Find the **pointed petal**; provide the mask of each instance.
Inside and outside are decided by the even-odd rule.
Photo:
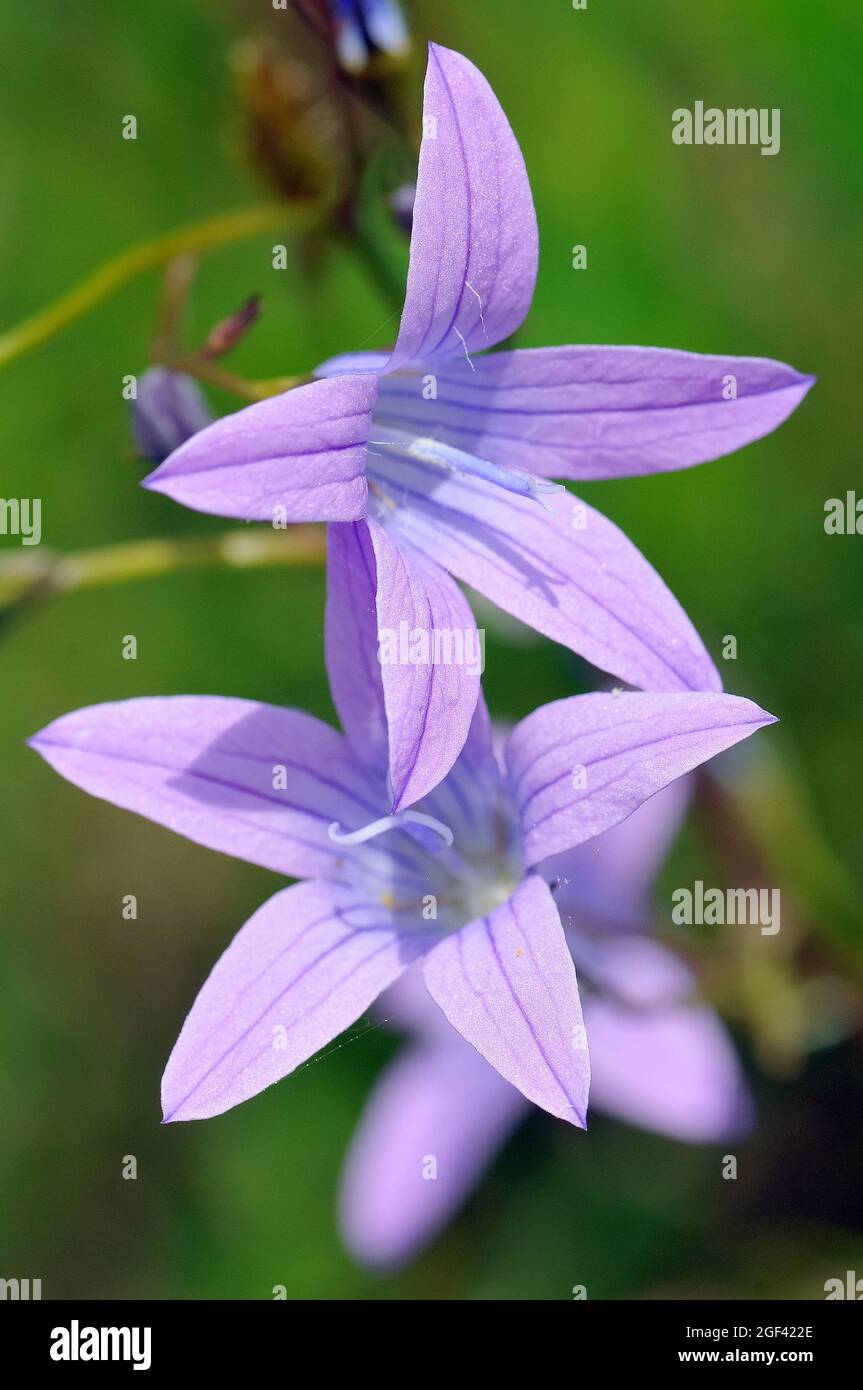
[[[220,958],[193,1005],[168,1062],[161,1087],[165,1122],[206,1118],[226,1111],[287,1075],[354,1022],[420,952],[418,940],[398,928],[396,917],[377,904],[322,883],[297,884],[276,894],[253,915]]]
[[[326,663],[331,693],[343,728],[357,757],[371,764],[386,765],[388,758],[387,728],[381,667],[378,658],[378,626],[376,604],[377,573],[375,555],[367,525],[360,523],[330,524],[328,531],[327,588],[325,630]]]
[[[423,126],[406,295],[398,338],[389,369],[438,354],[466,356],[502,341],[522,323],[533,297],[538,257],[536,218],[522,154],[502,108],[484,76],[462,54],[431,44],[424,90]]]
[[[380,816],[385,808],[373,795],[340,734],[307,714],[243,700],[214,697],[179,696],[164,698],[141,698],[82,709],[54,721],[29,742],[61,776],[93,795],[144,816],[198,843],[287,875],[304,877],[335,871],[349,851],[330,840],[327,830],[334,820],[350,824]]]
[[[681,959],[645,933],[616,933],[612,931],[598,931],[593,934],[577,930],[568,932],[568,939],[580,979],[612,995],[618,1003],[644,1008],[684,1001],[694,994],[696,982],[693,973]]]
[[[590,1068],[574,967],[551,894],[542,879],[530,874],[507,901],[486,917],[470,923],[432,948],[424,960],[424,976],[430,993],[458,1032],[533,1103],[580,1127],[585,1128]]]
[[[367,492],[365,473],[366,444],[378,380],[373,374],[353,374],[312,382],[224,417],[190,438],[144,481],[144,485],[196,510],[224,516],[273,522],[348,521],[365,515]]]
[[[557,701],[540,708],[516,726],[506,745],[506,761],[522,824],[525,860],[528,866],[594,837],[620,821],[670,782],[776,719],[749,700],[727,694],[686,692],[670,694],[636,693],[590,694]]]
[[[426,364],[436,381],[436,399],[426,399],[422,387],[425,376],[419,369],[382,381],[376,416],[400,428],[435,439],[504,467],[527,468],[535,474],[579,480],[635,476],[689,467],[729,454],[776,429],[798,406],[815,380],[782,363],[763,358],[727,357],[656,348],[567,346],[495,353],[467,361]]]
[[[439,566],[408,546],[396,546],[376,521],[367,521],[375,556],[377,572],[376,605],[382,679],[389,735],[393,806],[396,811],[414,803],[439,783],[451,769],[466,740],[479,694],[481,663],[478,636],[470,608],[457,586]]]
[[[528,1110],[527,1100],[476,1052],[449,1031],[449,1044],[411,1046],[396,1056],[375,1087],[352,1142],[344,1168],[340,1202],[341,1226],[345,1242],[360,1263],[389,1269],[416,1256],[451,1219],[475,1187],[501,1145]]]
[[[592,1070],[591,1105],[622,1120],[676,1139],[696,1143],[709,1143],[739,1137],[751,1127],[754,1108],[734,1049],[718,1017],[704,1005],[640,1012],[592,996],[584,1004],[591,1050]]]
[[[432,557],[449,572],[534,629],[572,649],[595,666],[632,685],[655,689],[720,689],[721,680],[692,625],[671,592],[633,544],[611,522],[564,491],[548,495],[546,511],[536,501],[516,496],[491,482],[465,474],[449,474],[432,464],[403,453],[374,459],[373,478],[394,503],[386,515],[387,529],[400,545],[404,540]]]

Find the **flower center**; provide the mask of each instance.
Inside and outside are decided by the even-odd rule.
[[[550,510],[542,495],[565,491],[562,485],[533,475],[525,471],[499,466],[430,437],[421,437],[387,426],[382,422],[374,422],[376,437],[368,441],[368,455],[385,459],[389,456],[405,458],[434,465],[441,471],[476,477],[499,487],[507,492],[536,502]],[[386,470],[372,466],[372,472],[378,475],[383,471],[385,481],[391,481],[398,489],[398,477],[386,478]]]
[[[488,916],[505,902],[515,890],[520,878],[508,865],[498,864],[493,866],[491,874],[487,877],[478,874],[475,880],[466,884],[461,903],[464,916],[464,923]]]

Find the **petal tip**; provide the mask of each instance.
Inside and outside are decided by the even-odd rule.
[[[744,698],[745,703],[754,714],[754,722],[759,727],[767,727],[780,722],[779,716],[775,715],[771,712],[763,708],[754,701],[745,699],[745,697],[737,697]]]
[[[785,399],[790,399],[792,403],[787,415],[792,414],[802,403],[818,379],[815,374],[799,373],[795,372],[793,380],[788,383],[784,389],[788,393]]]
[[[50,724],[44,728],[26,739],[24,744],[44,760],[50,762],[49,750],[57,745],[46,736],[52,727]]]
[[[164,1126],[177,1122],[190,1117],[182,1113],[187,1106],[191,1097],[187,1089],[184,1095],[182,1086],[178,1087],[176,1083],[176,1078],[170,1078],[168,1074],[172,1069],[169,1062],[166,1073],[162,1078],[160,1093],[160,1104],[162,1115],[160,1123]]]
[[[161,1099],[162,1116],[160,1124],[164,1126],[195,1117],[187,1116],[182,1113],[187,1100],[169,1100],[163,1091]]]
[[[140,485],[144,490],[162,493],[166,492],[165,481],[161,476],[164,465],[161,465],[141,480]]]
[[[179,1105],[171,1105],[163,1093],[161,1100],[161,1107],[162,1115],[160,1125],[167,1125],[175,1121],[177,1112]]]

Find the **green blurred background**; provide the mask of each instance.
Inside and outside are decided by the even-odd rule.
[[[696,950],[731,1019],[759,1100],[759,1129],[738,1153],[739,1181],[720,1180],[722,1148],[688,1148],[596,1117],[587,1136],[536,1115],[511,1143],[462,1217],[415,1266],[385,1279],[359,1271],[339,1248],[333,1213],[340,1160],[372,1080],[399,1043],[375,1030],[217,1121],[160,1128],[158,1094],[163,1065],[198,985],[235,930],[278,885],[274,876],[199,848],[66,786],[25,748],[25,737],[70,708],[141,693],[214,692],[290,704],[333,718],[322,662],[322,570],[203,570],[44,600],[0,628],[0,764],[3,770],[0,1100],[0,1276],[42,1277],[44,1297],[267,1298],[278,1283],[294,1298],[567,1298],[578,1283],[594,1297],[822,1297],[824,1279],[863,1268],[860,861],[863,538],[824,535],[824,501],[860,487],[861,153],[863,21],[858,0],[714,0],[591,0],[583,13],[564,0],[426,0],[408,7],[416,41],[408,93],[418,111],[425,38],[465,51],[490,78],[522,143],[537,205],[542,245],[538,295],[518,343],[640,343],[776,357],[820,376],[816,389],[782,430],[731,458],[691,471],[582,489],[632,536],[672,586],[718,660],[723,634],[737,635],[739,658],[722,666],[727,685],[783,719],[739,775],[755,838],[786,898],[789,937],[741,942],[741,927]],[[227,56],[231,43],[274,26],[270,0],[149,0],[145,6],[59,0],[1,5],[0,331],[32,313],[118,250],[177,226],[272,195],[240,154]],[[43,498],[43,546],[66,552],[132,538],[218,535],[226,525],[141,491],[119,379],[146,366],[160,278],[150,273],[53,340],[0,371],[1,495]],[[272,270],[269,232],[205,258],[193,290],[189,344],[257,290],[265,312],[229,364],[249,377],[303,372],[334,351],[386,344],[391,307],[349,249],[325,249],[312,268]],[[514,717],[583,686],[583,673],[563,650],[489,627],[487,694],[497,717]],[[782,153],[765,159],[753,148],[677,148],[670,139],[671,110],[695,102],[782,109]],[[656,900],[668,904],[668,885],[722,873],[703,829],[687,831]],[[138,115],[138,141],[119,138],[123,114]],[[139,921],[121,919],[125,893],[139,895]],[[570,268],[573,244],[588,245],[588,270]],[[138,636],[138,661],[120,659],[125,633]],[[15,538],[0,536],[0,561],[21,554]],[[138,1181],[120,1176],[126,1154],[138,1156]],[[212,392],[218,410],[238,403]]]

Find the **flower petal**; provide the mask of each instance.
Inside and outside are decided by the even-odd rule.
[[[325,630],[326,665],[331,693],[343,728],[357,757],[365,762],[386,766],[388,759],[387,727],[381,667],[378,658],[378,623],[375,597],[377,584],[376,560],[368,528],[364,522],[331,524],[328,528],[327,587]]]
[[[734,1048],[715,1013],[703,1005],[642,1012],[622,1007],[601,998],[585,999],[585,1013],[591,1049],[592,1072],[591,1105],[627,1122],[677,1139],[697,1143],[709,1143],[742,1136],[752,1124],[753,1107]]]
[[[721,680],[692,625],[671,592],[633,544],[610,521],[563,490],[545,498],[547,508],[473,475],[450,473],[405,453],[375,457],[369,474],[391,503],[380,515],[394,539],[415,546],[506,611],[629,684],[655,689],[718,689]]]
[[[371,901],[319,882],[285,888],[262,906],[244,926],[217,963],[195,1001],[169,1059],[161,1086],[164,1122],[206,1118],[223,1112],[280,1080],[352,1024],[421,951],[418,939],[400,930],[395,916]]]
[[[568,939],[580,980],[609,993],[619,1002],[641,1008],[684,1001],[693,995],[696,983],[693,973],[683,961],[646,933],[617,933],[612,930],[591,934],[578,930],[568,932]]]
[[[365,474],[366,444],[378,380],[373,374],[357,373],[316,381],[255,404],[219,420],[193,436],[144,481],[144,485],[196,510],[223,516],[274,522],[348,521],[365,515],[367,494]]]
[[[424,960],[424,977],[430,993],[455,1029],[508,1080],[530,1100],[556,1116],[585,1128],[590,1068],[574,966],[550,891],[538,876],[529,875],[507,901],[483,918],[473,921],[432,948]]]
[[[560,700],[541,707],[516,726],[505,747],[506,763],[521,819],[526,865],[533,866],[545,858],[593,838],[620,821],[670,782],[776,719],[749,700],[727,694],[689,692],[668,694],[639,693],[591,694]]]
[[[484,76],[462,55],[434,44],[430,46],[424,93],[423,127],[405,303],[398,338],[389,369],[437,354],[469,355],[502,341],[522,323],[532,300],[538,260],[538,242],[535,213],[522,154],[502,108]]]
[[[476,1186],[496,1152],[529,1108],[526,1099],[477,1053],[448,1030],[449,1043],[412,1045],[404,1049],[385,1070],[366,1106],[345,1163],[340,1201],[341,1225],[344,1241],[359,1261],[372,1267],[391,1268],[417,1255],[448,1222]]]
[[[239,699],[175,695],[167,698],[141,698],[82,709],[54,721],[29,742],[67,780],[96,796],[162,824],[197,843],[290,876],[307,876],[335,872],[350,850],[334,844],[327,831],[334,820],[351,824],[378,817],[385,808],[381,798],[376,800],[341,734],[306,714]],[[382,853],[373,846],[367,846],[367,858]]]
[[[423,798],[420,809],[431,814],[450,827],[458,844],[460,854],[477,862],[500,855],[506,824],[501,815],[505,793],[501,769],[494,752],[490,719],[481,688],[466,742],[451,771],[442,782]]]
[[[382,679],[389,735],[389,760],[394,810],[399,810],[420,799],[446,776],[455,762],[467,738],[479,694],[481,666],[478,636],[470,608],[457,586],[439,566],[408,546],[395,545],[376,521],[369,519],[368,525],[377,567],[376,605]]]
[[[799,404],[815,381],[783,363],[763,358],[727,357],[656,348],[565,346],[495,353],[467,362],[440,362],[383,380],[375,414],[394,426],[435,439],[501,466],[530,469],[535,474],[579,480],[629,477],[688,467],[727,455],[777,428]],[[430,372],[435,378],[435,398],[422,388]]]

